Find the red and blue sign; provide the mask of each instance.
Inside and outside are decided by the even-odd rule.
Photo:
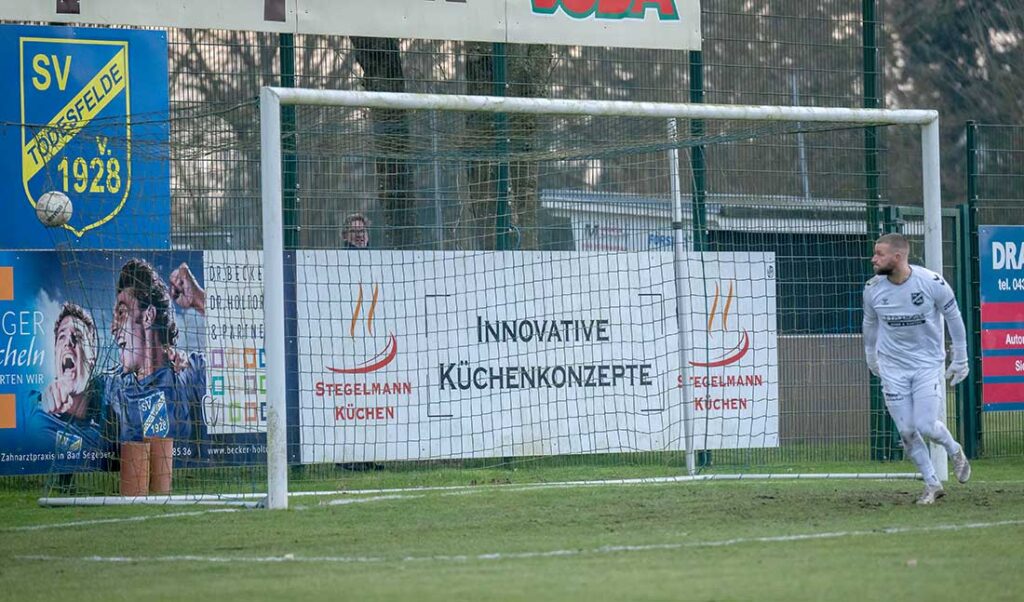
[[[979,230],[982,362],[983,406],[986,411],[1001,410],[1024,410],[1024,226],[981,226]]]

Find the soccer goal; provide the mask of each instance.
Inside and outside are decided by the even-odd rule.
[[[693,154],[760,141],[763,149],[806,145],[795,136],[855,140],[866,126],[919,126],[924,252],[928,268],[942,272],[937,116],[936,112],[641,103],[401,94],[265,88],[260,99],[267,377],[268,507],[287,507],[289,458],[302,464],[455,461],[492,458],[507,462],[593,455],[619,457],[624,465],[634,453],[683,454],[680,473],[697,475],[702,454],[750,467],[762,460],[797,464],[800,453],[852,460],[863,441],[830,423],[866,410],[867,377],[859,400],[841,408],[842,383],[804,381],[816,408],[799,417],[796,386],[782,379],[835,360],[858,366],[856,310],[863,272],[852,246],[864,255],[874,235],[865,226],[867,204],[854,199],[863,184],[835,178],[829,195],[789,198],[747,174],[749,189],[719,196],[698,188],[706,174]],[[785,246],[758,243],[756,236],[710,235],[709,220],[736,233],[759,226],[769,233],[833,235],[831,241],[811,250],[846,248],[846,255],[803,258],[819,267],[814,277],[832,281],[848,322],[814,326],[780,315]],[[289,218],[304,195],[319,194],[333,182],[373,181],[385,224],[354,223],[376,239],[368,249],[293,247],[303,235]],[[426,212],[434,212],[434,237],[416,236],[414,226]],[[329,191],[352,206],[370,187]],[[766,180],[780,176],[771,156],[758,163]],[[290,423],[287,400],[298,395],[298,425]],[[805,306],[816,306],[818,288],[806,281]],[[294,132],[282,131],[282,107],[289,107]],[[353,222],[325,219],[345,231]],[[322,183],[309,189],[294,176]]]
[[[859,305],[873,239],[884,229],[899,228],[915,240],[915,260],[942,272],[942,243],[937,115],[934,111],[680,104],[331,91],[267,87],[255,102],[206,111],[189,106],[169,120],[170,146],[135,147],[169,163],[174,212],[168,252],[84,250],[60,243],[62,272],[96,321],[96,381],[108,388],[133,357],[127,319],[111,313],[113,300],[142,281],[163,284],[179,336],[161,396],[119,385],[110,428],[93,433],[94,442],[57,437],[57,446],[95,450],[96,462],[55,462],[45,503],[257,503],[285,509],[290,495],[338,490],[350,479],[390,486],[445,485],[514,480],[577,483],[753,478],[914,477],[903,462],[862,356]],[[886,205],[923,207],[923,220],[886,224]],[[881,141],[874,170],[865,166],[866,135]],[[112,480],[81,479],[80,471],[114,475]],[[49,175],[60,189],[59,163]],[[70,170],[71,198],[78,173]]]

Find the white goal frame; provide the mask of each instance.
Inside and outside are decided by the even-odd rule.
[[[390,109],[463,111],[665,118],[668,135],[674,134],[674,119],[711,119],[745,121],[831,122],[858,125],[919,125],[921,133],[926,268],[939,273],[943,270],[940,183],[939,115],[935,110],[904,110],[662,103],[644,102],[572,100],[301,89],[297,88],[263,87],[260,94],[261,134],[261,182],[263,221],[265,340],[267,367],[267,431],[268,493],[264,507],[281,510],[288,507],[288,478],[286,428],[285,342],[284,262],[281,117],[281,106],[309,105]],[[671,160],[674,254],[677,295],[680,291],[685,249],[682,199],[677,160]],[[684,402],[684,433],[688,474],[693,479],[695,468],[691,402]],[[947,459],[942,449],[933,445],[932,456],[940,480],[948,479]],[[683,338],[685,329],[679,324],[681,366],[686,366]],[[830,475],[891,478],[894,474],[873,475]],[[939,410],[945,421],[945,403]]]

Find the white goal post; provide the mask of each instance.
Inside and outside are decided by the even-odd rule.
[[[847,125],[909,125],[921,128],[925,254],[927,268],[942,272],[942,245],[938,112],[930,110],[898,110],[693,104],[567,100],[322,90],[264,87],[260,93],[261,137],[261,189],[262,193],[265,342],[267,374],[267,406],[268,508],[280,509],[288,506],[288,472],[286,406],[285,283],[282,158],[282,106],[308,105],[403,110],[419,110],[521,114],[633,117],[665,119],[667,137],[672,136],[674,119],[723,120],[750,122],[837,123]],[[677,162],[673,159],[671,169],[673,178],[672,195],[673,260],[677,299],[681,296],[680,283],[685,276],[685,233]],[[692,403],[685,402],[682,407],[687,469],[690,476],[695,474]],[[945,454],[934,448],[932,453],[940,479],[947,478]],[[678,312],[680,375],[685,367],[682,314]]]

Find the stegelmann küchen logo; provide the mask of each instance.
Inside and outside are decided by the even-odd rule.
[[[721,286],[716,282],[714,296],[711,308],[708,314],[707,333],[711,349],[724,349],[726,350],[715,357],[708,357],[706,361],[689,361],[690,365],[697,367],[714,368],[734,364],[744,357],[750,348],[750,339],[746,328],[738,332],[729,329],[729,317],[734,298],[734,283],[730,280],[728,292],[721,313],[720,329],[716,330],[715,322],[721,297]],[[727,349],[727,347],[735,336],[735,343]]]
[[[21,143],[21,178],[27,200],[34,208],[41,195],[50,191],[62,191],[74,200],[74,212],[70,222],[62,226],[79,238],[115,218],[125,205],[131,188],[132,166],[131,108],[129,90],[129,43],[125,41],[53,38],[24,36],[19,39],[20,59]]]
[[[392,362],[398,354],[397,338],[393,332],[388,332],[383,348],[375,354],[354,367],[345,367],[341,368],[326,366],[329,371],[342,374],[364,374],[380,370]],[[357,327],[360,321],[364,296],[363,287],[360,283],[357,298],[348,331],[349,337],[356,338]],[[379,298],[380,286],[374,283],[371,303],[366,316],[366,335],[373,338],[374,318]]]

